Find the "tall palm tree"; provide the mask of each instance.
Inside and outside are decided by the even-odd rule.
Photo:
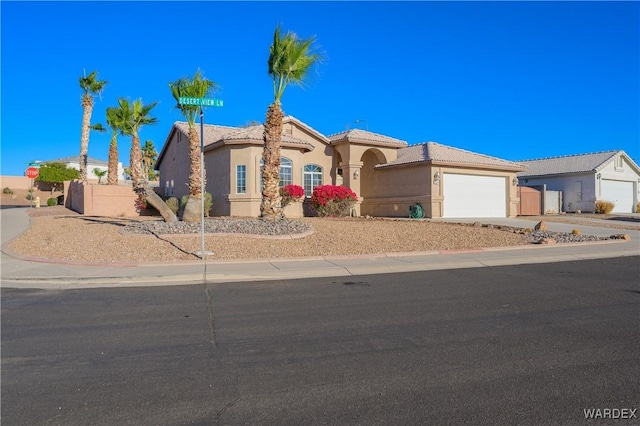
[[[149,140],[146,140],[144,145],[141,150],[142,152],[142,158],[145,171],[147,175],[147,179],[151,180],[150,177],[153,173],[153,167],[154,163],[157,158],[158,154],[155,148],[153,141]]]
[[[173,82],[169,83],[170,90],[177,103],[176,108],[181,111],[188,123],[189,155],[190,159],[189,190],[189,197],[182,216],[183,221],[190,222],[195,222],[200,221],[201,213],[201,186],[205,188],[206,182],[206,175],[204,181],[201,183],[200,150],[200,144],[198,131],[196,129],[195,121],[200,110],[200,106],[182,105],[178,102],[180,97],[184,97],[201,98],[206,97],[217,88],[217,84],[211,80],[205,78],[199,69],[198,69],[192,79],[185,78],[181,78]]]
[[[79,77],[79,83],[83,93],[81,97],[81,105],[83,109],[83,115],[81,133],[80,150],[79,167],[79,180],[84,183],[87,183],[87,173],[89,134],[91,126],[90,121],[91,121],[92,111],[94,104],[94,96],[101,94],[105,86],[109,82],[98,80],[97,71],[93,71],[87,76]]]
[[[145,106],[140,98],[130,103],[127,99],[119,98],[118,100],[120,112],[123,122],[122,133],[132,137],[132,141],[130,153],[130,170],[133,189],[140,198],[145,200],[159,211],[165,221],[170,223],[177,222],[177,218],[165,203],[148,184],[145,173],[143,172],[142,157],[142,153],[140,145],[139,132],[140,128],[145,125],[157,124],[158,119],[149,115],[151,111],[157,104],[157,101]]]
[[[264,142],[262,175],[263,181],[262,200],[260,208],[262,218],[275,221],[284,217],[280,203],[279,188],[280,150],[282,133],[283,113],[281,106],[281,99],[288,84],[303,85],[305,78],[312,67],[321,61],[321,56],[313,51],[314,37],[304,40],[299,39],[296,34],[291,32],[281,35],[280,26],[276,27],[268,61],[268,74],[272,77],[274,86],[274,101],[268,108],[265,121],[263,138]]]
[[[116,107],[109,107],[106,111],[106,123],[111,129],[111,137],[108,155],[108,170],[107,185],[118,185],[118,152],[117,137],[118,133],[123,134],[124,128],[126,124],[123,117],[121,109]]]

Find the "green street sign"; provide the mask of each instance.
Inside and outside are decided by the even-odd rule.
[[[206,106],[223,107],[223,101],[218,99],[208,98],[201,98],[183,97],[179,97],[178,102],[180,105],[201,106]]]

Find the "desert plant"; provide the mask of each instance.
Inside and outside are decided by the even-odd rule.
[[[94,104],[94,96],[101,94],[105,86],[109,82],[98,80],[97,71],[93,71],[87,77],[86,74],[79,78],[79,83],[83,93],[81,100],[81,105],[83,109],[83,113],[81,133],[79,171],[78,177],[81,182],[87,183],[87,158],[89,139],[89,133],[91,129],[90,121]]]
[[[573,229],[572,232],[573,235],[580,235],[581,233],[581,231],[580,230],[576,228],[577,229]]]
[[[204,207],[204,216],[206,217],[210,217],[210,211],[213,205],[213,198],[211,193],[205,192]]]
[[[200,106],[183,104],[179,102],[181,97],[202,98],[210,97],[208,96],[218,88],[215,82],[204,77],[203,73],[198,68],[192,79],[182,78],[168,84],[176,103],[176,108],[180,110],[188,123],[189,157],[190,161],[189,178],[189,194],[191,199],[183,209],[182,219],[187,222],[194,222],[199,221],[202,199],[201,188],[206,186],[206,169],[201,171],[200,162],[200,138],[195,123],[196,119],[202,110]]]
[[[177,215],[180,208],[180,201],[178,198],[174,197],[169,197],[166,201],[167,206],[170,208],[173,213]]]
[[[58,205],[58,201],[57,198],[52,198],[54,197],[47,199],[47,206],[54,206]]]
[[[263,135],[263,152],[262,157],[264,164],[261,171],[263,183],[260,217],[273,221],[279,220],[282,216],[282,210],[279,197],[279,181],[280,159],[284,114],[282,110],[281,101],[284,91],[289,84],[302,86],[313,66],[321,61],[321,56],[315,52],[315,36],[308,39],[301,39],[295,34],[291,32],[282,35],[280,26],[277,26],[274,33],[273,42],[270,47],[268,63],[268,74],[273,78],[274,102],[268,106]]]
[[[98,177],[98,184],[101,184],[101,179],[107,174],[107,170],[103,170],[95,168],[93,170],[93,174]]]
[[[615,206],[616,205],[612,202],[603,200],[597,200],[595,206],[595,213],[600,214],[608,214],[612,211]]]
[[[283,209],[293,201],[298,202],[302,200],[304,196],[305,192],[301,186],[293,184],[289,184],[279,189],[281,200],[281,206]]]
[[[636,206],[636,211],[634,212],[639,213],[640,213],[640,202],[638,202]]]
[[[336,217],[349,216],[352,208],[357,200],[357,195],[350,189],[344,186],[328,185],[321,185],[315,187],[311,198],[312,204],[318,215],[322,217],[329,216]]]
[[[3,194],[13,194],[13,190],[11,188],[7,187],[6,186],[3,190]]]
[[[25,198],[28,200],[35,200],[35,197],[32,192],[29,192],[26,196]]]
[[[213,205],[213,198],[211,193],[205,192],[204,205],[204,217],[210,217],[210,211]],[[189,200],[189,195],[184,195],[180,200],[179,212],[182,214],[184,213],[184,210]]]

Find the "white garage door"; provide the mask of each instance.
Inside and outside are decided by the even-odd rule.
[[[444,173],[442,181],[443,185],[444,205],[443,217],[448,218],[481,217],[507,217],[506,177],[499,177],[453,174]]]
[[[602,179],[601,184],[601,195],[598,199],[614,202],[614,208],[611,212],[620,213],[630,213],[634,212],[633,205],[633,182],[618,181]]]

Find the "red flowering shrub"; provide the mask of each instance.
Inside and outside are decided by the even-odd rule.
[[[343,186],[329,185],[321,185],[315,187],[311,198],[312,204],[319,216],[349,216],[352,208],[357,200],[357,195],[349,188]]]
[[[141,197],[138,197],[135,202],[137,211],[139,212],[145,210],[149,209],[149,206],[147,200]]]
[[[290,184],[280,188],[279,192],[281,199],[281,207],[284,208],[293,201],[300,201],[304,196],[304,190],[300,185]]]

